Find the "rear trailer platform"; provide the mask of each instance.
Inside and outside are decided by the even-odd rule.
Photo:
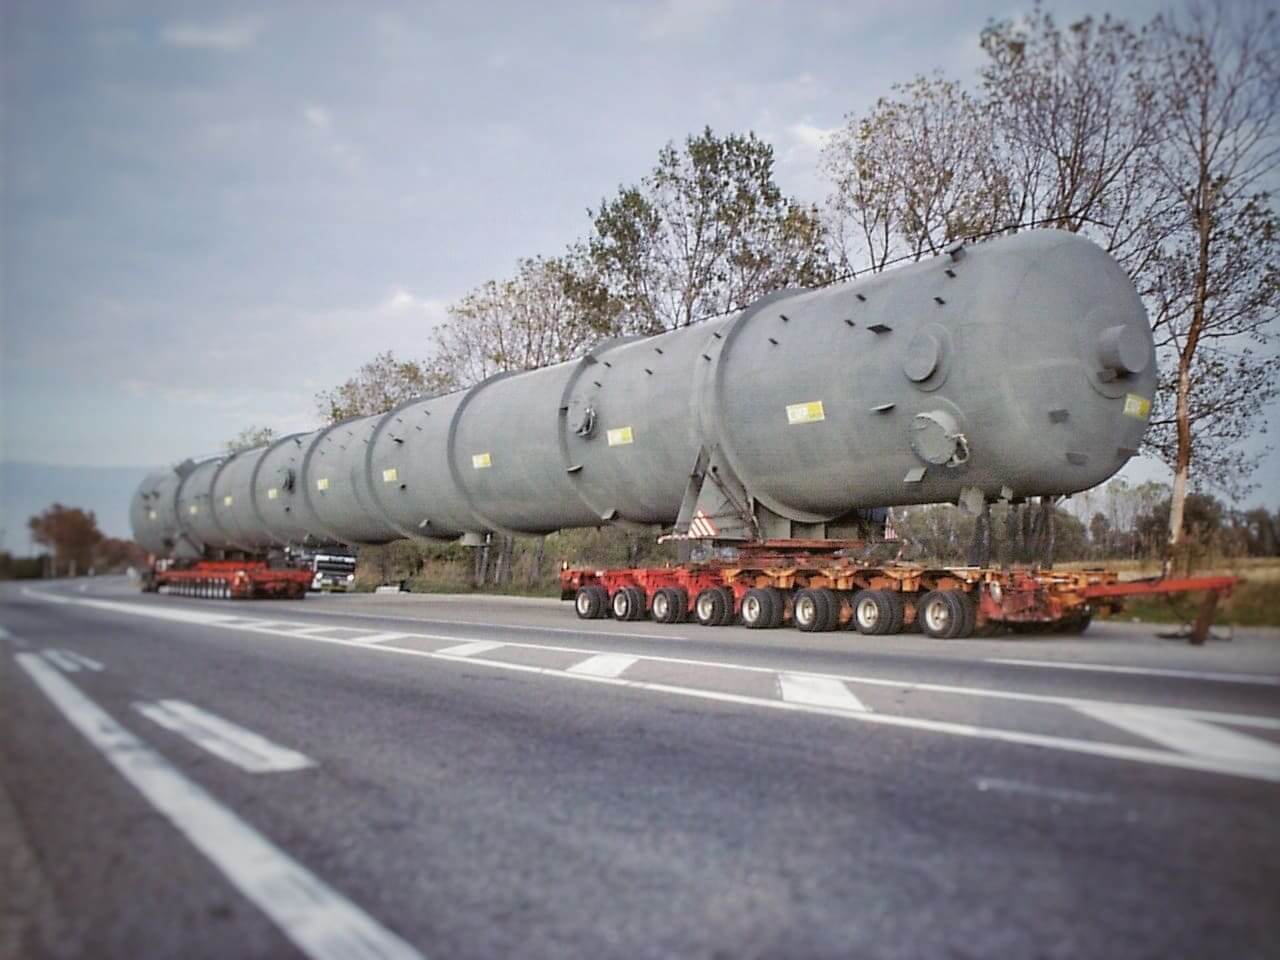
[[[200,561],[186,565],[155,565],[144,587],[149,592],[165,592],[178,595],[216,599],[303,599],[312,581],[312,573],[305,569],[272,566],[264,561]]]
[[[705,626],[722,626],[737,622],[751,629],[769,629],[789,625],[807,632],[854,629],[863,634],[886,635],[914,629],[939,639],[991,635],[1002,630],[1025,632],[1084,632],[1096,613],[1115,614],[1129,595],[1204,593],[1206,598],[1191,632],[1192,643],[1203,642],[1220,599],[1229,594],[1239,580],[1231,576],[1121,582],[1117,573],[1105,570],[1067,571],[973,567],[935,567],[903,562],[874,563],[842,556],[841,545],[801,546],[787,540],[740,549],[736,558],[658,567],[609,569],[567,568],[561,571],[561,599],[573,601],[579,618],[651,619],[663,623],[694,621]]]

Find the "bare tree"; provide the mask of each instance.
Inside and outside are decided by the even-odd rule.
[[[228,453],[234,453],[267,445],[275,439],[276,433],[274,429],[269,427],[262,427],[254,425],[245,428],[225,444],[225,448]]]
[[[1121,19],[1086,17],[1063,27],[1037,3],[1025,20],[994,22],[983,32],[981,43],[989,58],[981,73],[1007,192],[1005,199],[1011,222],[1039,224],[1089,235],[1119,260],[1144,295],[1152,288],[1151,260],[1172,228],[1174,199],[1156,173],[1157,149],[1165,134],[1166,103],[1160,96],[1147,29],[1136,29]]]
[[[742,307],[758,297],[787,285],[819,283],[832,275],[818,211],[783,196],[773,179],[773,148],[752,134],[717,137],[709,129],[686,140],[682,150],[670,143],[660,151],[657,167],[636,186],[625,187],[593,213],[594,232],[588,244],[600,281],[625,313],[617,331],[650,334],[684,326],[700,318]]]
[[[362,366],[357,374],[337,387],[316,394],[317,405],[322,418],[330,423],[356,416],[366,416],[387,411],[405,400],[439,392],[444,385],[424,363],[399,360],[388,350]]]
[[[1194,462],[1207,479],[1230,485],[1248,471],[1249,464],[1240,458],[1235,444],[1256,428],[1258,414],[1276,393],[1277,360],[1270,348],[1280,297],[1280,226],[1266,189],[1280,166],[1280,42],[1276,12],[1256,5],[1190,3],[1184,16],[1169,14],[1156,20],[1160,80],[1168,112],[1167,139],[1159,156],[1160,173],[1179,198],[1179,233],[1163,251],[1155,323],[1161,345],[1177,359],[1164,384],[1173,401],[1171,415],[1159,421],[1154,443],[1174,467],[1174,485],[1168,526],[1170,547],[1177,548],[1184,538],[1184,506]]]
[[[1008,222],[1008,184],[995,159],[990,110],[964,90],[959,83],[939,76],[921,77],[893,88],[893,96],[879,99],[866,117],[846,117],[846,126],[833,137],[824,150],[823,164],[835,187],[828,203],[837,223],[837,243],[847,270],[867,261],[876,273],[896,254],[918,258],[938,252],[954,238],[988,231]]]
[[[430,373],[436,381],[456,388],[471,385],[499,372],[538,368],[560,362],[581,352],[600,336],[601,314],[577,294],[583,281],[582,265],[568,256],[561,258],[537,257],[520,261],[513,279],[486,282],[449,308],[449,320],[437,329]]]

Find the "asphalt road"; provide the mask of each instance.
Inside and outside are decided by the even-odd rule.
[[[1280,937],[1280,631],[1246,631],[1198,650],[1156,638],[1152,628],[1098,623],[1084,637],[957,641],[576,621],[569,605],[532,600],[359,596],[254,604],[139,595],[122,579],[5,586],[0,594],[0,957],[628,957],[1273,957]]]

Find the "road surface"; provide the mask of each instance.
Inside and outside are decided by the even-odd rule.
[[[4,889],[0,957],[564,958],[649,957],[1272,957],[1280,932],[1280,631],[1246,631],[1199,649],[1157,639],[1152,628],[1098,622],[1084,637],[957,641],[575,620],[569,605],[537,600],[404,596],[311,597],[302,602],[204,601],[136,593],[125,580],[105,578],[0,588],[0,889]]]

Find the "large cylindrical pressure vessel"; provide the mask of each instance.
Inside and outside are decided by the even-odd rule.
[[[1036,231],[952,251],[927,262],[814,291],[783,291],[731,315],[654,337],[606,341],[578,360],[535,371],[497,376],[459,393],[410,401],[385,414],[349,421],[211,466],[200,464],[177,486],[164,476],[148,478],[135,499],[135,533],[148,548],[185,539],[218,549],[320,540],[374,543],[405,536],[448,538],[487,531],[538,532],[617,521],[670,525],[688,512],[697,481],[714,484],[739,508],[802,524],[827,523],[858,508],[988,498],[1067,494],[1100,484],[1135,454],[1143,436],[1156,380],[1154,347],[1143,304],[1119,265],[1092,242],[1064,232]],[[258,518],[237,511],[245,469],[252,462],[249,503]],[[202,499],[232,498],[230,509],[201,516]]]

